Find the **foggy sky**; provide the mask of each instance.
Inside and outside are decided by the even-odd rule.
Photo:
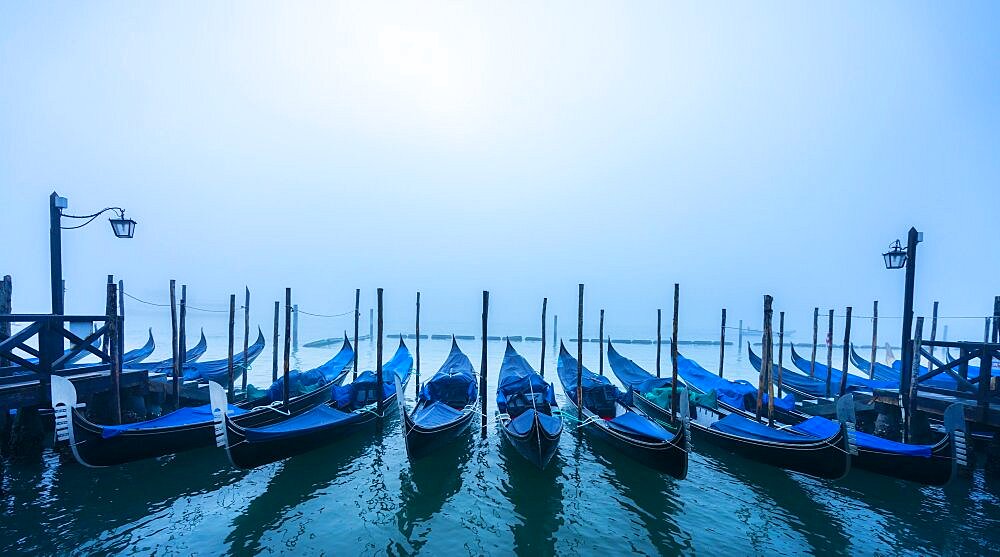
[[[68,196],[72,214],[118,205],[139,222],[134,240],[115,240],[105,219],[63,236],[67,313],[101,313],[107,273],[124,279],[128,292],[165,303],[169,278],[191,285],[191,303],[220,308],[247,284],[254,293],[254,318],[268,328],[272,302],[290,285],[301,308],[324,314],[351,310],[354,287],[363,288],[365,317],[379,286],[386,288],[387,328],[409,331],[414,291],[423,291],[423,326],[427,332],[475,332],[483,289],[491,290],[491,321],[512,334],[535,334],[542,296],[548,296],[566,339],[575,320],[577,282],[587,283],[587,336],[596,336],[597,309],[607,308],[610,334],[653,337],[656,307],[670,313],[673,282],[681,283],[681,336],[714,337],[721,308],[759,328],[763,294],[771,294],[800,339],[808,335],[814,305],[868,316],[876,298],[883,316],[901,315],[903,272],[884,270],[881,252],[912,225],[925,232],[917,271],[917,313],[929,316],[932,300],[940,300],[942,316],[985,316],[1000,290],[996,213],[1000,202],[1000,39],[996,4],[608,3],[568,2],[528,3],[29,3],[0,6],[0,212],[5,240],[0,273],[14,275],[16,312],[48,312],[48,193]],[[948,320],[952,336],[981,337],[982,320]],[[881,325],[886,338],[898,338],[896,321]]]

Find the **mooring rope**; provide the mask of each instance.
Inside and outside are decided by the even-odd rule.
[[[156,303],[141,299],[127,292],[122,293],[127,297],[144,304],[157,307],[172,307],[169,303],[164,304]],[[185,308],[197,311],[217,313],[227,313],[229,309],[222,310],[210,309],[193,306],[189,304],[185,304]],[[237,309],[245,309],[245,306],[237,306]]]

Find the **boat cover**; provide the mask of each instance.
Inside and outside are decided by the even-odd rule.
[[[664,377],[658,378],[638,365],[633,361],[619,354],[609,341],[607,355],[609,363],[616,377],[626,386],[630,387],[643,394],[648,393],[655,389],[670,387],[671,383],[671,377]]]
[[[432,403],[420,406],[415,410],[411,416],[412,421],[422,427],[429,429],[446,425],[459,419],[464,413],[442,402],[432,402]]]
[[[439,370],[420,390],[418,401],[437,402],[442,402],[457,408],[461,408],[476,401],[478,391],[475,373],[471,363],[467,356],[459,348],[457,344],[453,339],[451,351],[447,359]]]
[[[647,438],[658,441],[670,441],[674,436],[665,429],[648,418],[632,411],[628,411],[604,422],[611,429],[633,436],[638,436]]]
[[[307,434],[318,430],[352,422],[360,418],[359,414],[343,412],[332,408],[326,405],[320,405],[305,413],[272,425],[259,428],[248,428],[244,430],[248,442],[261,442],[270,441]]]
[[[213,381],[222,384],[228,383],[228,358],[205,362],[186,363],[183,367],[183,380],[188,381],[194,380]],[[260,328],[258,338],[246,351],[248,363],[252,363],[264,349],[265,341]],[[243,351],[233,356],[234,370],[234,376],[238,375],[243,372],[241,368],[244,355]]]
[[[857,390],[861,389],[869,391],[876,389],[893,389],[898,388],[898,382],[873,380],[847,373],[847,385],[849,390]],[[808,375],[810,368],[811,362],[801,357],[795,350],[794,345],[791,345],[791,352],[793,363],[802,373]],[[826,395],[825,390],[827,366],[815,361],[814,376],[809,379],[820,381],[824,386],[824,396]],[[830,371],[831,381],[831,390],[838,391],[842,372],[832,367]],[[751,357],[755,356],[751,350]]]
[[[615,402],[622,398],[622,394],[616,386],[612,385],[608,378],[594,373],[583,365],[582,370],[583,403],[587,409],[603,417],[612,417],[616,415]],[[564,345],[561,344],[557,368],[558,374],[564,389],[574,401],[576,397],[577,387],[577,374],[578,362],[566,349]]]
[[[907,456],[931,457],[931,446],[925,445],[905,444],[885,439],[869,434],[858,431],[856,435],[856,443],[859,448]],[[819,416],[815,416],[792,427],[797,431],[820,438],[829,438],[839,430],[839,423]]]
[[[681,378],[693,387],[705,393],[715,390],[717,399],[735,408],[747,410],[755,407],[758,394],[757,387],[749,382],[744,380],[731,381],[706,370],[693,360],[684,357],[678,353],[678,373]],[[790,393],[780,398],[775,397],[774,406],[783,410],[794,410],[795,398]],[[762,402],[767,405],[769,397],[765,392]]]
[[[541,376],[537,374],[527,361],[515,351],[508,341],[500,371],[497,396],[498,411],[515,415],[520,415],[524,408],[508,408],[508,402],[514,395],[523,395],[525,399],[523,406],[531,408],[531,399],[534,398],[535,405],[556,405],[554,389]],[[515,402],[514,407],[519,405]]]
[[[337,379],[348,365],[352,363],[354,356],[354,352],[348,340],[345,337],[342,347],[335,356],[320,366],[306,371],[293,370],[289,374],[289,397],[296,396],[313,391]],[[255,403],[258,399],[262,403],[269,403],[283,400],[284,377],[282,376],[272,383],[259,399],[254,397]],[[248,392],[253,392],[249,385]]]
[[[730,414],[711,424],[710,428],[739,437],[755,439],[768,442],[791,443],[812,443],[828,437],[820,437],[810,434],[800,434],[782,429],[774,428],[737,414]]]
[[[686,392],[692,405],[701,406],[707,408],[715,409],[718,407],[717,400],[717,395],[714,390],[703,393],[699,393],[692,390],[681,388],[680,391],[682,395]],[[646,399],[652,402],[659,407],[665,409],[670,409],[673,391],[672,387],[654,389],[641,395]]]
[[[209,405],[201,405],[203,406],[185,407],[151,420],[121,425],[102,425],[102,437],[106,439],[114,437],[123,432],[190,425],[213,422],[213,417]],[[233,405],[229,405],[228,415],[233,416],[242,414],[247,411]]]
[[[519,435],[524,435],[530,432],[533,424],[535,416],[537,415],[541,428],[551,435],[555,435],[562,429],[562,423],[560,419],[553,416],[538,412],[532,409],[529,409],[511,420],[507,426],[509,430]]]

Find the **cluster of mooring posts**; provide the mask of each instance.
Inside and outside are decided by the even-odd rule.
[[[988,471],[1000,471],[996,431],[1000,431],[1000,406],[992,363],[1000,357],[1000,295],[996,299],[981,342],[937,341],[938,305],[935,301],[928,339],[924,339],[924,318],[917,317],[911,339],[904,329],[904,364],[878,364],[878,302],[873,305],[869,360],[857,355],[851,339],[853,308],[845,307],[842,343],[834,343],[835,312],[827,311],[825,366],[818,360],[820,309],[814,308],[810,359],[801,358],[786,338],[784,310],[779,312],[776,340],[773,329],[773,298],[765,296],[760,341],[744,344],[759,376],[750,404],[702,408],[687,398],[706,393],[683,371],[698,365],[680,355],[680,346],[697,343],[678,339],[679,285],[674,285],[671,335],[662,338],[662,310],[657,309],[656,340],[613,338],[605,332],[605,309],[600,310],[598,338],[584,338],[584,285],[579,285],[575,359],[564,347],[559,350],[559,379],[565,390],[569,408],[551,407],[544,412],[575,430],[611,427],[603,432],[633,453],[638,445],[626,433],[638,427],[647,441],[662,434],[664,446],[686,452],[700,435],[715,434],[706,417],[752,420],[780,432],[815,415],[851,424],[845,439],[852,440],[855,429],[909,445],[934,443],[935,430],[955,430],[954,409],[971,427],[973,438],[988,445]],[[40,446],[46,431],[53,431],[52,408],[61,406],[53,395],[66,384],[73,386],[72,405],[86,401],[85,418],[127,431],[130,424],[170,414],[177,409],[214,402],[211,384],[222,386],[225,400],[248,411],[269,395],[265,403],[282,409],[291,426],[298,413],[315,413],[317,400],[299,389],[310,372],[291,371],[290,356],[297,343],[298,305],[292,303],[291,289],[285,289],[283,364],[279,375],[279,349],[282,302],[274,301],[270,390],[260,391],[249,386],[246,372],[265,347],[263,331],[250,343],[250,288],[243,296],[243,351],[236,354],[236,294],[229,297],[227,358],[212,362],[198,362],[204,342],[189,350],[187,337],[188,287],[170,280],[171,358],[163,362],[143,363],[153,346],[124,352],[125,284],[108,276],[105,315],[13,314],[11,277],[0,282],[0,402],[4,448],[18,450]],[[335,389],[364,387],[365,376],[358,366],[357,343],[368,338],[377,345],[371,393],[406,387],[412,369],[417,407],[410,413],[401,397],[364,395],[372,409],[340,406],[338,416],[312,416],[330,420],[326,427],[341,427],[339,414],[367,412],[380,419],[398,405],[405,421],[407,449],[413,458],[440,442],[434,428],[420,424],[422,413],[437,402],[426,388],[444,373],[473,376],[477,396],[452,409],[463,431],[478,414],[481,435],[487,436],[489,341],[507,340],[509,348],[500,371],[502,385],[514,342],[541,342],[538,377],[545,378],[548,300],[542,302],[540,336],[494,336],[488,332],[489,292],[483,291],[481,335],[426,334],[420,330],[421,298],[417,292],[414,333],[384,334],[382,290],[378,288],[367,337],[360,336],[361,290],[355,290],[353,337],[344,334],[335,376],[322,376],[320,384]],[[656,344],[655,378],[666,391],[659,408],[649,401],[660,392],[642,392],[619,374],[622,357],[613,347],[620,344]],[[630,424],[613,432],[616,419],[591,408],[587,390],[604,384],[606,357],[625,388],[627,410],[649,422],[645,426]],[[421,382],[420,340],[481,339],[483,343],[479,373],[458,350],[435,376]],[[243,456],[226,440],[258,427],[275,427],[273,417],[255,422],[223,410],[225,428],[215,428],[237,466],[284,456],[270,447],[259,448],[266,453]],[[384,367],[383,338],[399,339],[397,355],[408,354],[403,339],[415,340],[415,357],[403,370],[395,357]],[[697,342],[719,346],[718,381],[726,381],[727,313],[722,310],[719,340]],[[513,422],[516,393],[497,394],[498,414],[504,427]],[[585,369],[583,347],[586,342],[600,344],[596,375]],[[67,428],[81,409],[56,416],[56,437],[74,440]],[[968,464],[963,425],[962,436],[955,435],[951,450],[956,463]],[[670,346],[670,373],[664,377],[661,353],[663,344]],[[676,465],[662,468],[681,478],[686,472],[686,456],[682,470]],[[74,363],[88,353],[100,361],[92,364]],[[738,345],[742,352],[746,330],[740,321]],[[785,368],[786,348],[791,351],[793,368]],[[557,336],[559,316],[552,316],[552,331]],[[517,436],[504,430],[504,436],[517,446]],[[834,353],[839,349],[840,371],[834,366]],[[792,396],[795,406],[778,405]],[[852,364],[867,376],[850,373]]]

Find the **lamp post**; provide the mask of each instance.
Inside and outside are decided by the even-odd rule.
[[[61,230],[81,228],[89,224],[103,213],[110,211],[117,211],[117,218],[108,219],[116,238],[133,238],[136,221],[125,218],[124,210],[118,207],[109,207],[95,213],[83,216],[63,214],[63,210],[68,207],[68,200],[54,192],[50,196],[50,260],[52,311],[53,315],[64,315],[64,294],[62,274],[61,249]],[[83,224],[63,227],[61,221],[63,217],[74,219],[84,219]]]
[[[914,281],[917,245],[922,239],[922,233],[911,227],[908,233],[908,239],[905,251],[897,239],[887,252],[883,253],[884,261],[887,269],[899,269],[905,267],[905,284],[901,347],[902,354],[901,365],[901,378],[900,387],[904,407],[909,408],[909,395],[912,377],[912,368],[913,354],[911,337],[913,313]]]

